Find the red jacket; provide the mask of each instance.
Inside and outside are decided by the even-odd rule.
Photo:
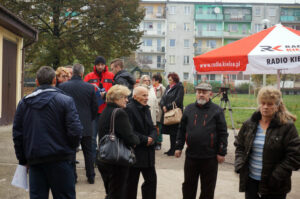
[[[106,66],[104,71],[102,71],[101,76],[96,72],[96,68],[94,65],[94,71],[89,73],[85,76],[84,81],[89,83],[91,84],[95,84],[100,88],[105,88],[105,91],[108,92],[108,91],[113,85],[113,81],[114,75],[113,73],[108,71],[108,66]],[[103,110],[106,106],[106,102],[98,107],[98,113],[102,113]]]

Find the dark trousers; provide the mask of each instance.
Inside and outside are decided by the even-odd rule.
[[[185,161],[184,170],[184,182],[182,186],[183,198],[184,199],[195,199],[196,197],[198,183],[199,177],[200,175],[201,184],[201,188],[200,199],[213,199],[214,197],[214,192],[216,184],[217,175],[218,169],[218,163],[216,157],[215,158],[203,159],[194,159],[186,157]]]
[[[125,199],[126,193],[126,185],[128,177],[129,169],[129,167],[123,166],[104,164],[106,163],[101,163],[99,164],[98,165],[98,169],[102,177],[104,183],[106,194],[106,198],[111,199]]]
[[[259,181],[255,180],[250,177],[249,177],[246,185],[245,198],[248,199],[286,199],[286,194],[278,195],[262,195],[258,194],[259,188]]]
[[[90,136],[83,136],[81,142],[82,149],[84,157],[85,163],[86,174],[87,178],[94,178],[95,174],[94,169],[94,161],[92,157],[92,137]],[[74,160],[74,166],[75,178],[77,179],[76,169],[76,165]]]
[[[93,120],[92,125],[93,129],[92,142],[92,158],[95,164],[96,158],[97,142],[97,137],[99,129],[99,122],[100,114],[97,114],[96,118]]]
[[[172,153],[176,152],[175,151],[176,139],[176,133],[172,133],[174,134],[170,134],[170,148],[169,152]]]
[[[48,199],[49,195],[49,190],[50,188],[54,199],[76,199],[75,186],[75,180],[73,170],[73,165],[71,161],[61,161],[59,162],[45,163],[41,164],[33,165],[29,167],[29,175],[30,195],[30,199]]]
[[[126,192],[127,190],[127,195],[126,199],[136,199],[137,197],[138,182],[139,182],[140,173],[142,173],[143,179],[144,177],[144,182],[141,187],[142,191],[142,198],[145,199],[156,199],[157,178],[155,167],[139,168],[135,168],[131,167],[129,170],[129,174],[127,182],[127,187]]]

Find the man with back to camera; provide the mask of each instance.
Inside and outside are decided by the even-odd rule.
[[[104,57],[100,56],[98,56],[95,60],[94,64],[93,71],[89,73],[84,77],[84,81],[89,83],[95,86],[96,95],[98,100],[98,113],[96,117],[93,122],[93,129],[92,146],[93,160],[95,163],[96,159],[97,137],[98,132],[99,128],[98,124],[100,116],[100,115],[106,106],[105,97],[106,99],[106,94],[111,87],[113,86],[113,82],[114,74],[108,70],[108,66],[106,65],[106,61]]]
[[[82,80],[84,72],[84,67],[80,64],[75,64],[73,67],[73,75],[71,79],[67,82],[60,84],[59,86],[65,93],[73,98],[75,102],[76,107],[78,111],[80,120],[83,126],[83,136],[81,142],[82,149],[84,156],[86,172],[86,176],[90,184],[94,184],[95,175],[92,154],[92,122],[95,118],[98,110],[97,101],[95,91],[93,86],[87,83]],[[74,163],[75,171],[74,169],[76,179],[77,181],[76,166]],[[75,157],[74,160],[75,163]]]
[[[140,140],[140,144],[135,147],[136,163],[130,168],[127,182],[127,186],[126,190],[127,192],[126,199],[136,199],[137,195],[138,184],[140,173],[142,173],[144,180],[142,187],[142,199],[155,199],[156,197],[157,177],[155,167],[155,145],[154,145],[157,134],[156,128],[154,126],[152,121],[150,112],[149,107],[147,104],[148,98],[148,89],[141,86],[139,86],[133,89],[133,98],[127,106],[126,111],[128,114],[130,122],[133,128],[134,133],[138,136]]]
[[[83,129],[81,125],[74,101],[71,97],[64,95],[62,91],[55,87],[56,83],[55,71],[51,67],[43,66],[38,70],[36,79],[37,89],[32,93],[23,98],[19,103],[16,111],[13,126],[13,138],[16,156],[20,165],[27,165],[29,171],[30,199],[48,199],[50,188],[54,199],[70,198],[75,199],[76,195],[75,190],[75,180],[73,164],[72,163],[76,148],[79,144],[82,134]]]
[[[227,127],[223,111],[220,107],[211,101],[212,91],[212,87],[209,83],[203,82],[195,86],[196,92],[196,102],[187,106],[183,113],[177,137],[175,157],[180,158],[185,141],[187,145],[184,169],[184,181],[182,187],[183,199],[195,199],[196,197],[198,181],[200,174],[201,186],[201,190],[200,199],[213,199],[217,176],[218,167],[218,163],[223,163],[227,152],[227,139],[228,135],[227,131]]]

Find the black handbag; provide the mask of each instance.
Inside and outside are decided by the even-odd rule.
[[[102,137],[100,141],[98,146],[97,161],[100,162],[117,165],[128,166],[135,164],[136,160],[135,153],[134,155],[134,151],[131,147],[127,147],[123,142],[121,138],[120,140],[115,134],[115,129],[114,131],[115,123],[115,116],[116,112],[121,108],[118,108],[114,109],[111,116],[110,129],[109,134],[106,135]]]

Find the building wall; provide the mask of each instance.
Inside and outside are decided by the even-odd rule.
[[[4,74],[2,73],[3,65],[3,38],[4,38],[13,42],[17,44],[17,59],[16,64],[17,62],[16,71],[17,71],[16,76],[16,82],[17,80],[16,87],[16,106],[21,98],[22,80],[22,54],[23,42],[23,38],[20,37],[7,30],[0,26],[0,86],[0,119],[2,116],[2,78]]]
[[[193,62],[194,52],[195,35],[194,28],[194,4],[184,4],[168,3],[167,6],[166,18],[168,23],[166,39],[167,44],[166,47],[166,66],[165,71],[166,75],[171,72],[176,72],[179,76],[181,81],[186,81],[193,82],[194,64]]]

